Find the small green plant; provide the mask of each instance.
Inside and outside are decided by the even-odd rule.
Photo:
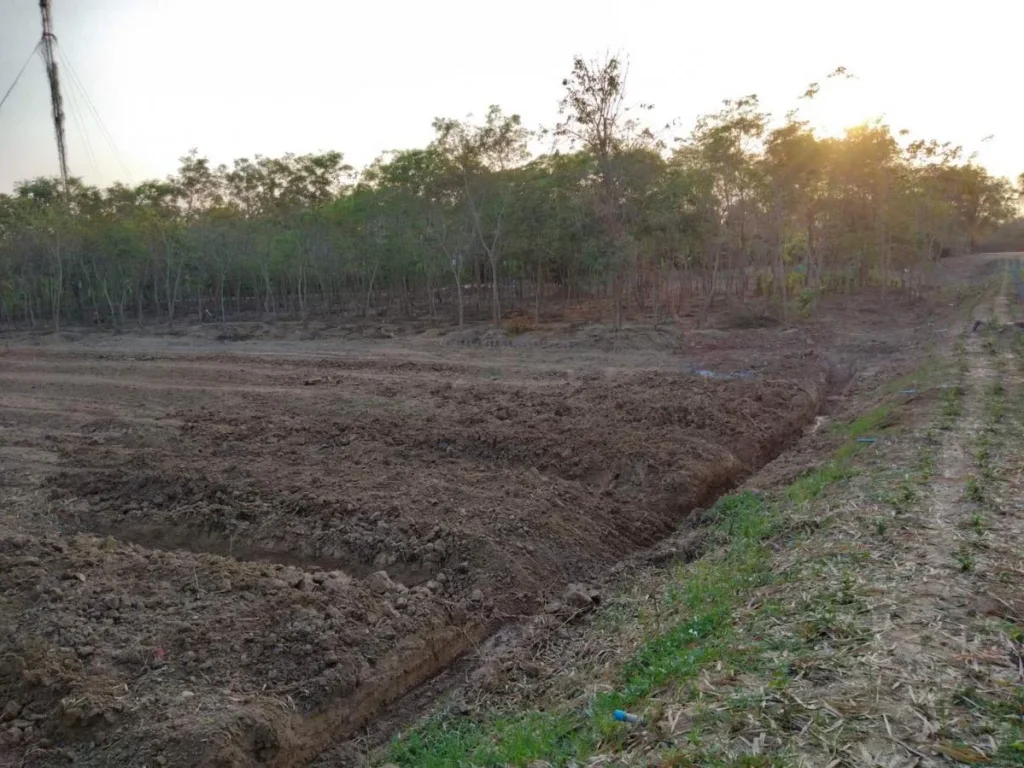
[[[961,572],[969,572],[974,570],[976,562],[974,556],[969,547],[965,545],[959,548],[955,554],[956,561]]]
[[[917,470],[914,480],[918,484],[923,485],[927,484],[937,469],[937,461],[935,455],[927,444],[920,449]]]
[[[963,391],[959,385],[954,385],[946,390],[943,396],[943,403],[941,415],[940,428],[944,430],[948,430],[952,428],[953,421],[961,415]]]
[[[876,533],[880,536],[885,536],[887,531],[888,523],[885,518],[880,517],[876,519],[875,523]]]
[[[964,490],[964,497],[970,501],[981,503],[984,499],[984,494],[981,486],[977,479],[974,475],[969,475],[965,483]]]
[[[896,490],[889,499],[889,503],[897,514],[901,514],[909,512],[917,496],[917,492],[909,479],[905,478],[899,485]]]
[[[987,426],[990,431],[995,431],[999,424],[1004,414],[1004,406],[1002,401],[996,401],[991,405],[989,422]]]
[[[814,290],[810,289],[804,289],[797,297],[797,304],[799,316],[804,319],[809,318],[816,299],[816,294]]]
[[[978,512],[974,512],[971,516],[969,524],[972,529],[979,534],[984,532],[985,528],[985,524],[983,516]]]
[[[853,575],[849,570],[844,570],[842,577],[840,589],[837,599],[840,605],[852,605],[856,600],[856,581]]]

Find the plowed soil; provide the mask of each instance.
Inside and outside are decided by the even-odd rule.
[[[856,369],[868,383],[881,370],[900,366],[932,332],[923,305],[880,315],[842,307],[814,326],[678,334],[672,331],[555,330],[509,340],[496,333],[401,334],[391,340],[325,333],[314,341],[297,340],[278,328],[263,339],[219,343],[206,327],[175,336],[11,337],[0,355],[0,751],[26,764],[137,765],[302,765],[363,727],[375,715],[506,624],[551,608],[569,585],[598,581],[612,564],[668,535],[684,517],[774,457],[801,434]]]

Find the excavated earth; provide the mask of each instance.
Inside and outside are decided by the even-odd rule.
[[[277,337],[218,343],[202,328],[176,336],[11,337],[0,355],[0,757],[13,765],[304,765],[507,624],[544,611],[558,614],[567,586],[594,583],[617,561],[663,539],[686,516],[773,458],[798,438],[853,372],[898,367],[905,349],[933,332],[919,306],[893,330],[892,319],[856,312],[848,323],[680,334],[672,331],[553,331],[485,346],[472,335],[409,334],[382,340],[324,335],[313,341]],[[575,586],[569,600],[597,597]]]

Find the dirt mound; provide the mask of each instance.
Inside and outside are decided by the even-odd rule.
[[[565,324],[548,326],[542,329],[519,333],[510,333],[506,330],[484,325],[478,325],[452,331],[443,336],[442,343],[449,347],[485,348],[552,349],[598,350],[604,352],[637,351],[679,351],[683,346],[681,335],[677,328],[667,325],[658,328],[644,327],[616,329],[612,326],[597,324]]]

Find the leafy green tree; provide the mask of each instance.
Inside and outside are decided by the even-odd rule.
[[[519,115],[505,115],[497,105],[491,105],[482,124],[476,125],[466,122],[439,118],[433,122],[436,136],[431,146],[443,158],[443,162],[461,176],[463,184],[463,199],[471,214],[472,228],[488,262],[492,292],[492,319],[497,325],[501,319],[499,268],[502,254],[505,217],[512,205],[517,188],[517,175],[512,171],[528,157],[527,144],[530,133],[522,124]]]

